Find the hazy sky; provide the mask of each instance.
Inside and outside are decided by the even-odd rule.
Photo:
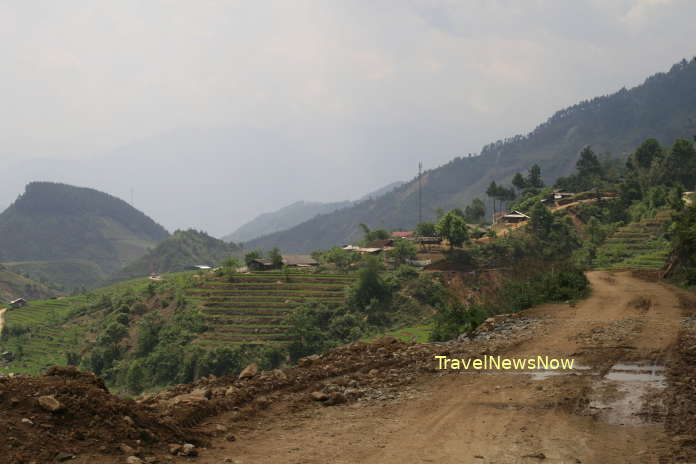
[[[169,229],[195,227],[222,236],[256,215],[302,199],[330,201],[356,198],[391,181],[411,179],[420,160],[430,169],[458,155],[479,151],[485,143],[531,130],[557,110],[581,100],[636,85],[655,72],[668,70],[674,62],[696,55],[696,1],[690,0],[243,0],[60,0],[0,0],[0,51],[4,72],[0,74],[0,155],[3,162],[0,207],[6,207],[30,180],[54,180],[97,188],[129,200],[132,188],[136,206]]]

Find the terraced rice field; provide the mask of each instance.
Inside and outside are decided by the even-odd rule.
[[[655,218],[647,219],[624,226],[611,235],[597,252],[597,256],[593,262],[593,267],[597,269],[610,270],[633,269],[660,270],[665,264],[670,250],[670,244],[664,237],[663,229],[665,221],[669,218],[669,212],[661,212]]]
[[[287,275],[281,272],[258,272],[237,275],[232,282],[216,281],[208,281],[187,292],[187,298],[197,304],[204,315],[209,328],[196,342],[203,345],[282,344],[287,342],[289,338],[286,332],[287,327],[284,323],[286,316],[302,303],[316,301],[329,305],[341,304],[345,298],[345,290],[354,280],[353,276],[337,274],[312,274],[300,272],[293,272]]]
[[[0,367],[0,373],[10,372],[37,375],[49,367],[56,365],[65,365],[67,361],[67,352],[78,352],[95,320],[85,317],[74,318],[66,322],[66,318],[72,310],[90,301],[87,295],[66,298],[30,301],[26,306],[7,310],[5,314],[5,324],[8,329],[29,328],[28,332],[10,337],[4,336],[0,338],[0,351],[8,350],[20,358],[6,367]],[[125,288],[135,289],[147,285],[149,279],[138,279],[119,283],[93,291],[93,296]]]
[[[0,341],[0,345],[4,350],[8,350],[17,355],[21,355],[21,359],[13,364],[11,371],[18,373],[39,374],[43,369],[57,364],[64,365],[66,361],[66,353],[79,344],[86,328],[72,323],[68,329],[60,325],[71,309],[87,302],[87,298],[83,296],[66,298],[32,301],[22,308],[9,309],[5,314],[5,322],[7,327],[31,327],[31,332],[19,337],[13,337],[11,341]]]

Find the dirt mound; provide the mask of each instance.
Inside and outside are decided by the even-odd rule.
[[[372,343],[356,343],[332,350],[322,356],[316,355],[301,359],[297,367],[260,372],[250,377],[241,379],[234,376],[205,378],[191,384],[180,385],[144,400],[143,403],[158,411],[163,420],[190,427],[196,425],[206,418],[233,409],[246,408],[250,413],[263,408],[284,393],[319,391],[327,389],[344,394],[345,389],[353,398],[369,394],[370,390],[409,381],[409,377],[405,371],[431,370],[434,366],[432,354],[442,348],[425,344],[403,343],[392,337],[387,337]],[[392,370],[399,368],[400,376],[392,375]],[[337,385],[344,388],[335,388],[330,385]],[[343,401],[335,397],[335,403]]]
[[[87,453],[123,454],[124,444],[132,448],[134,453],[164,449],[168,443],[182,442],[182,432],[161,422],[160,418],[146,407],[133,401],[110,394],[101,379],[73,368],[54,368],[42,377],[0,377],[0,434],[4,439],[0,441],[0,454],[3,462],[14,463],[51,462]]]

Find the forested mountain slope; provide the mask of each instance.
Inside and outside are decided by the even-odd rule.
[[[234,232],[222,238],[225,241],[237,243],[247,241],[273,233],[289,229],[321,214],[327,214],[353,205],[357,202],[349,201],[344,201],[327,203],[299,201],[275,211],[262,214],[241,226]],[[377,198],[400,186],[404,182],[394,182],[360,198],[358,202],[373,198]]]
[[[225,242],[210,236],[204,232],[193,230],[177,230],[145,255],[127,266],[115,275],[111,280],[116,281],[146,276],[152,273],[159,273],[183,271],[195,265],[205,265],[214,266],[233,255],[237,255],[242,252],[237,245]]]
[[[447,164],[426,172],[423,177],[423,220],[434,220],[438,208],[449,209],[463,206],[477,196],[485,199],[485,190],[491,181],[508,182],[516,172],[525,171],[534,164],[538,164],[547,183],[573,171],[581,149],[590,144],[597,153],[609,152],[615,156],[625,156],[647,138],[652,137],[667,145],[680,137],[690,137],[696,133],[696,60],[678,62],[666,73],[658,73],[648,78],[643,84],[629,90],[624,88],[613,94],[592,99],[559,111],[529,134],[511,137],[485,146],[479,156],[454,159]],[[245,249],[278,247],[285,252],[306,252],[353,241],[361,235],[359,224],[390,229],[414,227],[418,219],[418,182],[414,180],[379,198],[358,203],[354,206],[316,217],[286,231],[274,233],[245,243]]]
[[[232,242],[247,241],[261,236],[280,231],[286,230],[310,219],[320,214],[326,214],[351,205],[350,201],[327,203],[298,201],[273,212],[263,213],[240,227],[234,232],[223,237],[224,241]]]
[[[11,268],[19,268],[31,277],[33,268],[44,280],[71,285],[94,282],[82,282],[88,276],[95,281],[100,277],[115,272],[128,263],[143,255],[168,235],[166,230],[147,216],[120,199],[96,190],[49,182],[35,182],[27,185],[24,193],[0,215],[0,260]],[[66,264],[83,266],[90,271],[76,281],[71,276],[65,276]]]

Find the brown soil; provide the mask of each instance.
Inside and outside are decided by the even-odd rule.
[[[358,401],[335,407],[323,407],[301,395],[271,402],[268,408],[245,419],[237,414],[222,414],[207,424],[223,424],[236,439],[233,443],[221,438],[198,461],[202,463],[237,462],[310,463],[400,463],[409,462],[460,463],[670,463],[693,458],[695,396],[693,373],[684,370],[686,364],[696,367],[696,344],[693,338],[685,339],[678,292],[668,286],[637,279],[629,273],[590,272],[593,295],[577,305],[546,305],[527,312],[524,317],[538,319],[540,323],[512,337],[507,335],[478,346],[476,341],[422,348],[429,353],[483,352],[518,357],[544,355],[573,358],[588,369],[587,375],[580,369],[569,375],[551,375],[539,380],[521,373],[415,373],[406,366],[392,374],[405,381],[395,399]],[[619,363],[645,363],[669,366],[670,387],[656,392],[647,388],[635,399],[623,388],[634,384],[610,380],[606,374]],[[680,337],[690,349],[672,350]]]
[[[155,446],[182,439],[182,432],[160,421],[159,417],[142,404],[110,394],[100,379],[91,374],[80,372],[72,368],[54,367],[41,377],[0,377],[0,463],[45,463],[72,456],[78,456],[90,463],[88,456],[103,453],[120,453],[119,446],[126,443],[136,449],[142,446]],[[53,396],[60,404],[60,409],[52,412],[41,407],[38,399],[45,395]]]
[[[51,462],[59,451],[77,455],[75,462],[124,463],[127,455],[118,447],[122,442],[136,449],[142,458],[160,462],[191,462],[191,458],[168,456],[165,444],[191,442],[199,447],[198,463],[412,463],[664,463],[696,461],[696,310],[693,297],[661,283],[642,280],[627,272],[591,272],[592,296],[576,305],[544,305],[520,315],[500,316],[487,322],[471,339],[445,344],[404,343],[388,337],[372,344],[357,343],[302,361],[297,367],[256,374],[249,379],[212,378],[177,387],[136,403],[108,395],[94,378],[61,374],[48,377],[0,380],[0,435],[0,456],[12,456],[7,462]],[[573,358],[580,368],[562,373],[437,371],[434,356],[439,353],[455,359],[493,355],[521,358],[540,355]],[[36,406],[37,395],[52,394],[67,407],[60,413],[49,413]],[[653,371],[664,372],[664,382],[659,381]]]

